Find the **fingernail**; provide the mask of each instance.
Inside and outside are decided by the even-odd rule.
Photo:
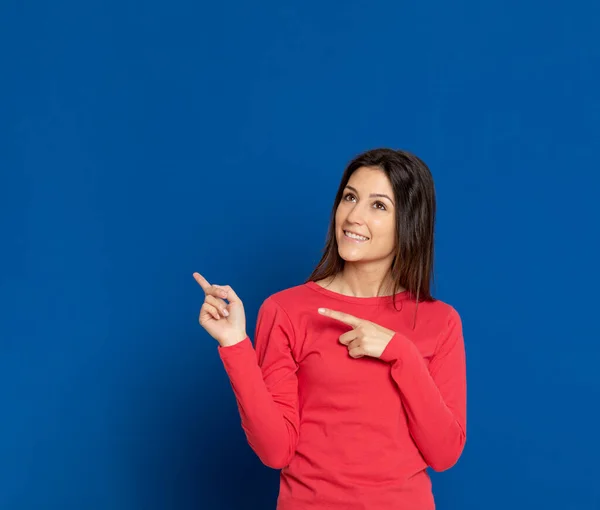
[[[324,313],[325,311],[325,309],[323,308],[319,308],[318,311],[320,313]]]
[[[222,311],[223,315],[227,317],[228,315],[229,317],[229,313],[227,309],[223,309]]]

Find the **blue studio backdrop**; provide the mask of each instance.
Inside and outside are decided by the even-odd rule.
[[[495,2],[229,2],[225,3],[104,1],[8,2],[0,4],[0,221],[2,242],[0,284],[0,509],[191,510],[273,509],[278,492],[278,472],[262,465],[245,442],[232,392],[212,338],[196,322],[204,295],[191,276],[197,270],[213,283],[231,285],[243,300],[251,333],[259,306],[269,294],[304,281],[319,260],[335,192],[345,164],[362,150],[384,146],[411,150],[427,161],[434,176],[438,199],[435,296],[452,304],[463,317],[468,369],[468,440],[463,456],[450,471],[432,474],[438,509],[482,510],[529,509],[587,510],[600,508],[598,419],[600,334],[593,317],[597,309],[599,80],[598,2]]]

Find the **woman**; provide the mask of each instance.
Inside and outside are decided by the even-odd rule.
[[[461,320],[455,309],[431,296],[435,207],[434,185],[429,169],[418,157],[403,151],[377,149],[357,156],[345,169],[335,201],[323,258],[305,283],[270,295],[259,309],[253,346],[246,332],[243,304],[230,286],[210,285],[199,273],[193,275],[206,293],[198,321],[219,342],[219,354],[230,379],[248,442],[265,465],[281,470],[278,510],[320,509],[325,510],[391,509],[432,510],[435,505],[427,466],[439,472],[453,466],[461,454],[466,440],[466,385],[465,356]]]

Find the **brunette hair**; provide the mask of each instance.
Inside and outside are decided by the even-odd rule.
[[[392,186],[396,205],[395,210],[396,229],[395,236],[396,252],[390,270],[394,285],[393,294],[397,293],[400,287],[404,287],[417,302],[422,301],[434,301],[430,289],[433,282],[434,244],[434,231],[436,204],[433,178],[427,165],[417,156],[406,151],[381,148],[367,151],[355,157],[347,166],[342,176],[332,209],[327,236],[321,260],[306,281],[314,281],[334,276],[344,267],[344,260],[339,256],[335,230],[335,216],[337,208],[343,196],[344,190],[352,174],[361,167],[379,168],[386,174]]]

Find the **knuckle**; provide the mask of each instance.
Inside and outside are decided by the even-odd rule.
[[[225,306],[226,306],[226,304],[223,300],[223,299],[218,298],[214,297],[212,299],[212,304],[217,308],[221,308]]]
[[[207,294],[211,296],[220,296],[223,291],[223,289],[218,287],[214,287],[214,285],[209,291]]]

